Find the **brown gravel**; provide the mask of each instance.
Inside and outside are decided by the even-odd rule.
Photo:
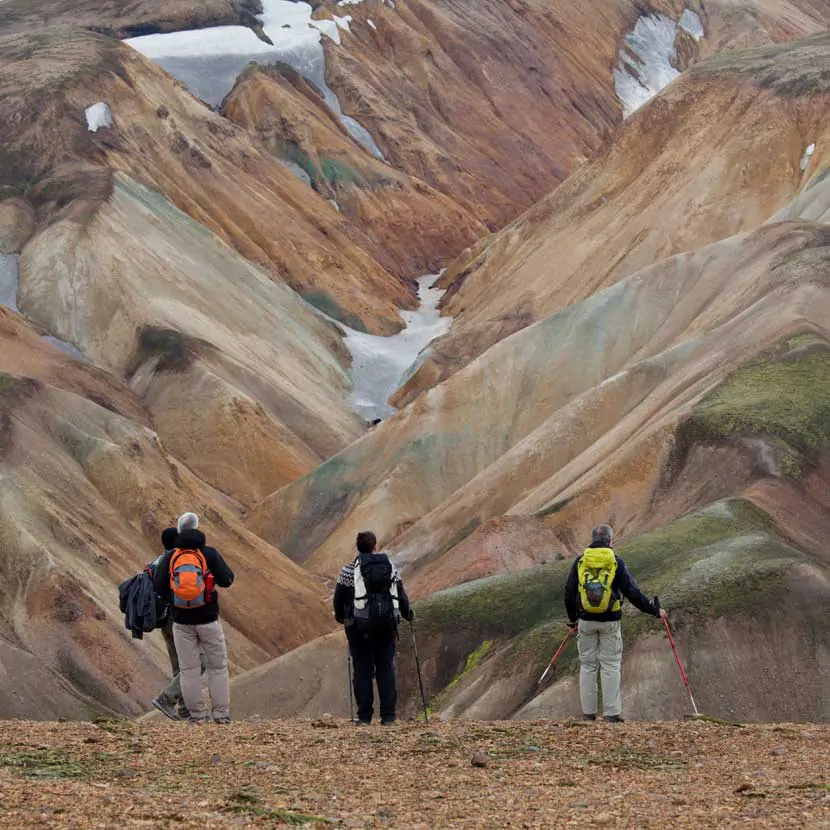
[[[223,727],[113,721],[94,723],[42,723],[4,722],[0,727],[0,828],[251,828],[292,826],[370,828],[546,828],[555,827],[664,828],[793,827],[830,828],[830,725],[734,726],[697,722],[611,725],[576,722],[452,722],[426,726],[409,722],[393,728],[358,727],[334,718],[311,721],[246,721]],[[482,753],[487,766],[470,763]]]

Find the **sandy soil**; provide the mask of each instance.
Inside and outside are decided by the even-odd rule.
[[[98,828],[131,827],[169,828],[322,826],[405,828],[599,827],[628,828],[830,827],[830,777],[826,763],[830,726],[737,726],[699,722],[610,725],[563,722],[402,724],[394,728],[356,727],[341,719],[243,722],[226,727],[103,721],[96,723],[4,723],[0,735],[0,827]]]

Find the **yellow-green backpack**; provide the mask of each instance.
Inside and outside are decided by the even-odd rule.
[[[615,611],[619,610],[621,606],[619,598],[612,602],[612,586],[617,570],[617,561],[613,551],[609,548],[590,548],[585,551],[578,564],[577,569],[579,592],[582,608],[587,613],[600,614],[610,610]]]

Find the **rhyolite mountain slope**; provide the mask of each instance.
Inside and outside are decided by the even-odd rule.
[[[250,260],[353,326],[378,333],[390,333],[400,328],[398,308],[414,303],[410,289],[382,268],[367,250],[374,244],[345,222],[336,209],[310,191],[253,140],[252,136],[209,110],[159,68],[127,45],[80,28],[58,26],[0,39],[0,104],[3,108],[2,139],[2,187],[11,194],[25,196],[37,209],[41,226],[86,218],[111,194],[113,174],[119,171],[156,191]],[[90,130],[84,111],[99,102],[110,108],[112,125]]]
[[[460,204],[419,180],[399,172],[368,152],[353,139],[328,107],[319,91],[288,66],[259,66],[251,63],[224,102],[221,113],[231,121],[253,132],[275,155],[301,167],[309,177],[313,189],[336,205],[339,211],[377,243],[377,257],[389,270],[402,276],[437,272],[450,258],[485,234],[488,230],[474,215],[470,207]]]
[[[753,228],[776,215],[806,189],[827,161],[827,112],[830,90],[821,73],[830,63],[830,37],[821,35],[797,43],[714,58],[689,70],[650,105],[635,114],[608,149],[505,230],[484,240],[454,263],[443,279],[449,290],[444,310],[455,317],[452,332],[433,346],[431,356],[398,399],[401,403],[454,371],[509,334],[586,297],[659,260]],[[812,144],[816,152],[809,159],[805,153]]]
[[[801,0],[782,2],[705,2],[597,0],[588,4],[560,1],[495,3],[470,0],[411,0],[401,3],[365,2],[344,7],[353,18],[341,48],[326,42],[327,78],[341,99],[342,108],[368,128],[392,164],[473,208],[492,230],[500,227],[547,193],[596,152],[621,118],[622,110],[611,79],[623,36],[630,32],[641,15],[661,15],[677,21],[685,6],[699,15],[707,35],[698,42],[678,29],[676,62],[686,66],[701,52],[712,54],[740,45],[785,41],[827,28],[827,5]]]
[[[115,585],[158,555],[158,532],[187,507],[199,512],[211,541],[229,554],[237,575],[236,587],[223,598],[223,613],[235,670],[249,668],[330,628],[330,616],[318,599],[323,587],[275,549],[242,528],[237,505],[206,484],[166,449],[141,401],[107,372],[68,357],[41,337],[17,315],[0,308],[0,542],[3,591],[0,597],[0,640],[9,684],[0,712],[5,718],[90,714],[101,710],[134,714],[142,711],[164,681],[166,657],[159,636],[150,634],[142,644],[128,639],[118,607]]]
[[[462,370],[305,477],[273,494],[252,512],[248,522],[255,531],[319,573],[332,573],[357,530],[369,523],[429,589],[458,582],[482,565],[466,554],[443,571],[438,561],[488,519],[537,512],[567,501],[583,487],[595,497],[591,509],[569,511],[574,542],[563,547],[572,554],[593,522],[611,513],[627,532],[648,527],[653,513],[673,492],[659,493],[664,469],[672,462],[670,435],[698,401],[725,376],[789,338],[815,331],[828,336],[827,230],[807,223],[781,223],[662,262],[505,339]],[[686,499],[672,502],[675,517],[696,506]],[[603,484],[601,470],[615,482]],[[546,547],[561,548],[553,537]]]

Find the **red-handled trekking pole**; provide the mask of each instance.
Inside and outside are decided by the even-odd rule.
[[[700,714],[696,706],[688,680],[687,676],[679,656],[668,622],[667,618],[664,617],[663,620],[670,643],[678,666],[685,686],[688,692],[693,709],[695,717],[699,717]]]
[[[548,673],[552,668],[557,659],[574,632],[574,629],[569,629],[567,635],[553,656],[550,662],[537,683],[538,686],[543,682]]]

